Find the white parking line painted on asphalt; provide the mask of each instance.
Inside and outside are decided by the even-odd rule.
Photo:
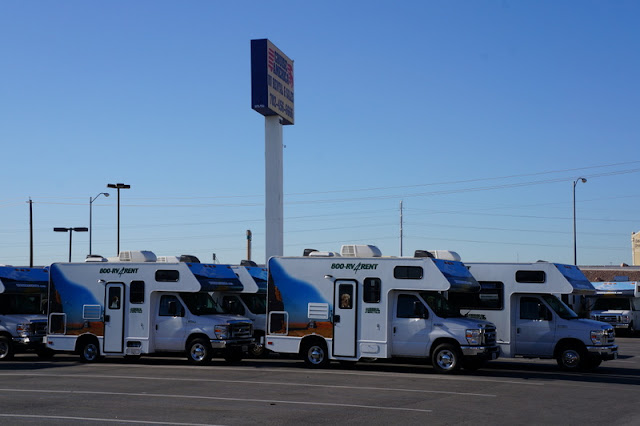
[[[26,389],[10,389],[0,388],[0,392],[15,392],[32,393],[55,394],[88,395],[141,397],[148,398],[187,399],[245,402],[298,405],[321,406],[352,408],[363,408],[369,410],[379,410],[402,411],[430,413],[434,410],[426,409],[422,409],[395,407],[375,406],[355,404],[333,403],[329,403],[302,401],[270,400],[268,399],[243,398],[218,397],[206,396],[161,394],[118,392],[94,391],[77,391]]]
[[[129,380],[176,381],[187,382],[191,381],[199,383],[207,382],[220,383],[227,383],[257,385],[280,386],[290,387],[294,386],[303,387],[345,389],[368,390],[396,392],[442,394],[465,396],[490,397],[495,397],[498,395],[492,394],[431,390],[416,389],[361,386],[331,385],[300,383],[245,380],[203,379],[174,378],[158,377],[102,375],[80,374],[67,375],[32,373],[0,373],[0,377],[5,376],[36,377],[64,377],[65,379],[82,378],[117,379]]]
[[[184,426],[220,426],[222,425],[193,423],[181,423],[171,422],[155,421],[151,422],[147,420],[131,420],[119,418],[114,419],[65,416],[53,416],[35,415],[13,414],[4,414],[0,413],[0,417],[13,418],[35,419],[48,420],[72,420],[84,422],[88,421],[95,422],[120,423],[147,424],[167,425]]]

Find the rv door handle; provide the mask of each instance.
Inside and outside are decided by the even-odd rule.
[[[105,315],[104,322],[109,322],[110,320],[110,315]]]
[[[334,323],[339,323],[340,321],[340,315],[334,315]]]
[[[396,327],[393,327],[393,332],[395,335],[396,331]]]
[[[518,333],[520,333],[520,328],[516,328],[516,333],[520,334]]]

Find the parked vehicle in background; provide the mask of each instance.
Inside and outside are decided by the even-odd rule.
[[[16,352],[34,351],[41,357],[48,357],[53,354],[45,348],[44,339],[46,332],[47,319],[43,303],[46,297],[49,277],[48,269],[43,267],[26,267],[0,266],[0,360],[7,360],[12,358]]]
[[[441,292],[453,289],[460,291],[478,291],[479,285],[461,262],[424,257],[404,258],[382,257],[376,246],[343,246],[341,253],[305,251],[309,256],[295,257],[274,257],[269,260],[266,348],[278,353],[299,354],[309,367],[326,367],[331,359],[351,363],[361,360],[399,357],[415,359],[419,362],[430,361],[438,373],[453,373],[464,367],[475,370],[486,360],[497,359],[499,349],[495,341],[495,326],[487,321],[465,318],[446,301]]]
[[[138,357],[145,354],[162,353],[186,353],[190,362],[197,364],[207,364],[213,355],[220,355],[230,362],[241,361],[253,344],[251,320],[240,316],[227,314],[208,294],[220,282],[215,278],[197,276],[186,263],[157,263],[152,252],[136,253],[131,259],[146,259],[150,261],[141,263],[128,261],[73,263],[54,263],[50,268],[49,303],[49,324],[46,339],[48,347],[56,351],[74,352],[79,354],[82,361],[92,362],[104,355]],[[237,280],[235,273],[229,268],[221,268],[218,279],[224,282]],[[214,268],[206,265],[202,268]]]
[[[559,366],[566,370],[574,370],[595,368],[604,360],[616,359],[618,347],[615,343],[615,333],[612,325],[588,319],[582,319],[555,295],[569,294],[593,294],[595,289],[576,266],[544,262],[528,263],[482,263],[466,262],[470,272],[480,282],[481,290],[477,293],[460,293],[453,290],[448,293],[448,300],[470,317],[489,320],[497,326],[497,340],[503,357],[546,358],[555,358]]]
[[[592,283],[596,291],[596,295],[587,298],[587,304],[590,308],[589,313],[590,318],[600,321],[607,322],[617,329],[626,331],[631,335],[636,334],[640,325],[640,283],[635,281],[630,282],[598,282]]]

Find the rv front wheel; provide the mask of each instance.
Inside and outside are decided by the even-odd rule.
[[[585,351],[577,345],[565,345],[559,349],[557,359],[558,366],[562,369],[566,371],[577,371],[581,369],[585,364],[586,358]]]
[[[208,341],[204,339],[193,339],[189,344],[187,349],[188,359],[191,363],[198,365],[208,364],[210,361],[212,356],[212,352],[211,347]]]
[[[315,368],[323,368],[329,365],[329,361],[326,343],[321,340],[315,339],[305,343],[303,347],[302,354],[305,364],[310,367]]]
[[[14,352],[11,340],[5,336],[1,336],[3,337],[0,337],[0,360],[9,360],[13,358]]]
[[[459,372],[461,365],[461,354],[458,348],[454,344],[444,343],[437,346],[432,355],[432,365],[436,372],[449,374]]]
[[[90,363],[98,360],[99,358],[100,352],[98,344],[96,341],[87,341],[82,344],[80,351],[80,358],[82,362]]]

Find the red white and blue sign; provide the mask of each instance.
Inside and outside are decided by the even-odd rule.
[[[267,39],[251,40],[251,65],[252,95],[252,108],[264,116],[279,115],[282,119],[282,124],[290,125],[294,124],[294,85],[293,60],[290,59],[272,43]]]

